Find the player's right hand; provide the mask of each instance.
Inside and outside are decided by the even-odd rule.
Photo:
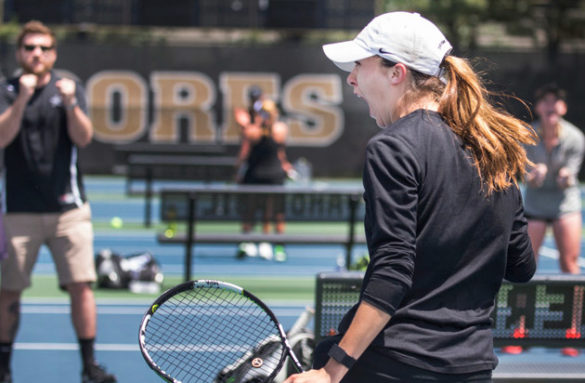
[[[19,83],[20,87],[19,94],[27,97],[27,99],[31,97],[34,93],[37,83],[38,79],[36,75],[32,74],[24,74],[19,78]]]
[[[527,178],[528,183],[533,187],[540,187],[543,185],[548,169],[546,165],[542,163],[539,163],[528,173]]]
[[[234,111],[234,117],[237,124],[241,127],[245,127],[250,124],[250,115],[248,111],[242,108],[236,108]]]

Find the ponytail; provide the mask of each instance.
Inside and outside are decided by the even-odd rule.
[[[446,55],[443,66],[444,72],[447,82],[439,99],[439,112],[453,131],[462,138],[464,144],[470,151],[480,176],[487,188],[487,194],[506,189],[513,184],[517,184],[517,175],[524,176],[526,165],[530,164],[522,144],[535,144],[535,134],[530,125],[491,105],[487,98],[492,94],[482,84],[479,78],[472,68],[465,59]]]

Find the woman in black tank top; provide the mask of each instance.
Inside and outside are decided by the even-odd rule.
[[[240,169],[239,174],[243,173],[242,184],[255,185],[283,185],[288,173],[294,169],[287,159],[285,149],[285,143],[288,132],[288,126],[283,122],[278,120],[279,116],[276,104],[270,100],[264,100],[251,114],[252,123],[243,125],[243,139],[248,141],[249,147],[247,155],[242,163],[246,170]],[[271,223],[274,223],[274,232],[283,234],[285,225],[284,218],[284,200],[279,197],[258,199],[250,198],[242,202],[245,209],[245,215],[242,224],[242,232],[250,232],[254,225],[254,218],[258,210],[262,211],[264,233],[270,233]],[[283,252],[282,247],[277,245],[274,249],[276,253]]]

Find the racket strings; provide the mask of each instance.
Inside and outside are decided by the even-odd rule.
[[[267,376],[278,367],[285,348],[281,345],[278,326],[263,309],[250,299],[233,291],[216,288],[197,288],[177,294],[161,305],[152,317],[145,330],[145,346],[158,366],[176,379],[185,382],[220,382],[217,375],[233,373],[237,375],[238,369],[248,359],[264,349],[263,366],[254,369],[252,375]],[[265,381],[258,378],[258,382]]]

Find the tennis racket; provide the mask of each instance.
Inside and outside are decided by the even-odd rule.
[[[142,319],[139,332],[139,345],[143,356],[150,368],[167,382],[230,383],[256,383],[271,382],[283,365],[287,356],[291,358],[298,372],[302,371],[301,364],[293,352],[282,327],[273,313],[260,299],[242,288],[226,282],[207,280],[197,280],[180,284],[164,292],[150,307]]]

